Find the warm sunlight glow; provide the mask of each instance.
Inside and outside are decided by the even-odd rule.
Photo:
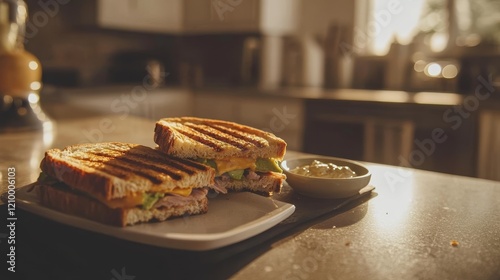
[[[17,12],[19,16],[25,18],[27,15],[27,10],[25,6],[21,5],[20,4],[17,8]]]
[[[33,90],[39,90],[41,87],[41,83],[36,81],[34,83],[33,81],[30,85],[30,88]]]
[[[443,51],[446,47],[448,42],[448,34],[444,33],[434,33],[431,37],[430,42],[430,46],[431,50],[435,52],[439,52]]]
[[[440,93],[436,94],[435,92],[418,92],[414,94],[413,98],[415,102],[416,103],[423,104],[444,105],[449,106],[453,106],[462,102],[463,97],[459,94],[447,93]]]
[[[434,62],[428,64],[425,69],[425,74],[431,77],[436,77],[440,75],[441,73],[441,67],[438,63],[434,63]]]
[[[413,175],[406,170],[402,169],[398,171],[389,171],[384,169],[384,167],[374,167],[371,171],[379,174],[383,174],[382,182],[387,188],[377,190],[378,195],[376,201],[374,200],[369,203],[376,218],[377,227],[380,233],[392,235],[401,234],[404,229],[404,224],[407,222],[410,215],[413,197],[413,190],[414,180]]]
[[[30,93],[28,96],[28,101],[31,103],[37,103],[39,101],[39,97],[38,95],[34,93]]]
[[[425,67],[427,64],[427,62],[423,60],[419,60],[415,62],[414,66],[414,70],[417,72],[423,72],[425,68]]]
[[[37,62],[35,61],[30,61],[28,66],[30,66],[28,67],[32,70],[37,70],[39,66]]]
[[[371,16],[367,26],[367,34],[371,39],[371,51],[378,55],[383,55],[387,53],[392,42],[395,38],[399,44],[408,45],[412,40],[417,31],[417,27],[421,13],[423,9],[425,0],[374,0]]]
[[[451,79],[456,77],[458,73],[458,70],[456,66],[452,64],[449,64],[444,67],[442,71],[442,74],[444,78]]]

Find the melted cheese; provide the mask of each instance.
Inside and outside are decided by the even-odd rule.
[[[109,200],[101,201],[109,207],[114,209],[117,208],[129,208],[134,207],[140,205],[142,205],[144,200],[143,193],[133,193],[133,194],[120,198]]]
[[[175,194],[186,197],[190,195],[192,191],[193,188],[176,188],[171,191],[166,192],[164,193],[171,194]]]
[[[142,192],[138,192],[136,193],[132,193],[124,197],[115,199],[109,200],[100,199],[101,202],[109,207],[114,209],[117,208],[130,208],[142,205],[144,202],[144,196]],[[164,192],[162,193],[169,194],[175,194],[186,197],[190,195],[192,191],[192,188],[176,188],[172,190]]]
[[[253,170],[255,169],[255,164],[256,160],[251,158],[231,158],[229,159],[216,159],[215,162],[216,162],[218,175],[220,175],[226,172],[239,169],[245,169],[249,168]]]

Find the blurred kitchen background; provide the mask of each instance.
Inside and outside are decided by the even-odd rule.
[[[40,99],[44,109],[53,120],[103,114],[131,114],[153,119],[174,116],[191,115],[236,121],[271,131],[288,141],[289,149],[456,174],[500,180],[500,0],[139,0],[27,0],[29,21],[26,27],[25,48],[39,59],[43,69]]]

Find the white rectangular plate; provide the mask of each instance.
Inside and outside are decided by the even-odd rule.
[[[276,225],[291,215],[296,210],[294,205],[275,200],[269,197],[265,197],[246,192],[219,195],[209,199],[209,209],[207,214],[182,217],[162,222],[141,224],[122,228],[106,225],[86,219],[56,211],[41,205],[35,192],[28,192],[29,186],[17,190],[16,194],[17,206],[27,211],[61,223],[91,231],[108,235],[118,238],[161,247],[199,251],[214,249],[238,242],[256,235]]]

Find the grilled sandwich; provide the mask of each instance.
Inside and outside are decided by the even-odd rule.
[[[282,159],[286,151],[286,142],[273,134],[247,126],[227,121],[188,117],[180,118],[163,118],[156,123],[154,140],[158,145],[160,150],[167,154],[175,157],[192,159],[208,165],[216,170],[215,185],[220,192],[231,190],[237,191],[244,190],[267,194],[280,191],[285,177],[277,162]]]
[[[42,205],[70,214],[80,216],[106,224],[124,226],[155,220],[162,221],[172,217],[205,213],[208,206],[206,186],[214,185],[214,170],[195,161],[166,156],[159,151],[148,147],[134,144],[113,142],[109,143],[81,144],[67,147],[62,150],[52,149],[47,151],[41,163],[42,174],[37,183],[37,191]]]

